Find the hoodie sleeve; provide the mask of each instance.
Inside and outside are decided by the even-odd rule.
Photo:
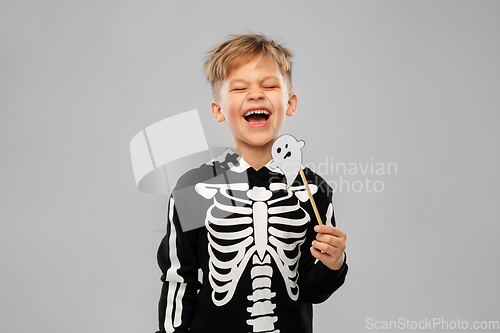
[[[302,246],[301,252],[302,254],[299,264],[299,279],[298,283],[300,292],[300,296],[304,302],[311,303],[321,303],[327,299],[339,288],[343,285],[348,269],[346,256],[344,252],[344,262],[342,266],[339,270],[332,270],[327,267],[320,261],[315,259],[310,252],[311,243],[317,237],[314,228],[318,223],[308,200],[308,210],[311,216],[311,222],[309,226],[305,242]],[[306,176],[309,183],[317,184],[318,190],[314,197],[322,222],[327,225],[336,226],[333,208],[333,190],[323,179],[306,168]]]
[[[159,329],[157,333],[174,333],[188,332],[195,307],[197,291],[201,285],[198,279],[198,262],[195,255],[196,231],[182,232],[173,196],[171,196],[168,204],[166,233],[159,247],[157,258],[159,266],[162,272],[161,280],[163,283],[159,304]]]

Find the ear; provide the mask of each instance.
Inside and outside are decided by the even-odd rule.
[[[218,122],[222,122],[226,119],[225,118],[221,111],[221,108],[217,101],[213,100],[211,104],[211,110],[214,117]]]
[[[293,116],[294,112],[295,113],[297,106],[297,96],[295,93],[291,93],[289,98],[287,107],[286,114],[288,116]]]

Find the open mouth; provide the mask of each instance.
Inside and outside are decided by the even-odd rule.
[[[262,124],[266,122],[269,119],[270,115],[269,111],[265,110],[252,110],[245,113],[244,117],[246,121],[252,124]]]

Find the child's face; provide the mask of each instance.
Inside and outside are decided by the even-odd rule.
[[[226,121],[232,133],[236,149],[245,146],[259,147],[272,144],[279,135],[280,129],[284,121],[285,115],[292,116],[296,109],[297,99],[296,95],[288,91],[287,85],[283,77],[272,60],[260,57],[256,57],[249,62],[231,70],[222,85],[218,101],[214,101],[211,106],[214,116],[219,122]]]

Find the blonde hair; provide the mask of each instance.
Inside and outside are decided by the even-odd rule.
[[[264,56],[274,61],[278,69],[283,76],[288,87],[289,92],[291,92],[291,76],[292,64],[291,59],[293,56],[291,51],[265,36],[261,34],[237,34],[235,35],[230,35],[230,39],[224,42],[207,52],[205,61],[203,65],[208,80],[211,84],[214,97],[218,99],[220,94],[220,90],[223,82],[231,69],[245,63],[258,56]]]

